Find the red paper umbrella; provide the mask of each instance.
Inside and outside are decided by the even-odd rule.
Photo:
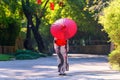
[[[61,39],[65,40],[69,39],[74,36],[77,30],[77,26],[75,22],[72,20],[67,18],[64,18],[60,19],[54,22],[51,26],[50,31],[52,35],[53,36],[57,38],[57,39]]]

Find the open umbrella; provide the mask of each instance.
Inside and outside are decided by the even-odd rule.
[[[59,19],[52,24],[50,30],[50,31],[52,35],[53,36],[57,38],[58,39],[66,40],[72,38],[75,34],[77,31],[77,26],[75,22],[71,19],[66,18],[62,18],[60,19]]]

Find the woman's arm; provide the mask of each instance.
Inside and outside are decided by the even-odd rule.
[[[67,40],[67,52],[69,52],[69,40]]]

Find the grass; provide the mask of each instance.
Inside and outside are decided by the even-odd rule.
[[[20,60],[35,59],[42,57],[46,57],[48,56],[42,53],[34,52],[30,50],[17,50],[15,55],[15,59]]]
[[[20,60],[25,60],[36,59],[42,57],[47,57],[48,55],[43,53],[35,52],[28,50],[18,50],[13,54],[12,55],[6,54],[0,54],[0,61],[8,61],[13,59]]]
[[[14,59],[14,56],[5,54],[0,54],[0,61],[8,61],[12,59],[13,57]]]

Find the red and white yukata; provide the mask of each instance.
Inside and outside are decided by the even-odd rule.
[[[60,75],[64,75],[66,70],[67,71],[69,70],[68,57],[67,51],[68,52],[69,51],[68,40],[65,40],[68,42],[64,45],[60,45],[62,46],[56,44],[56,43],[54,39],[54,45],[55,53],[57,54],[58,60],[58,73],[59,71]]]

